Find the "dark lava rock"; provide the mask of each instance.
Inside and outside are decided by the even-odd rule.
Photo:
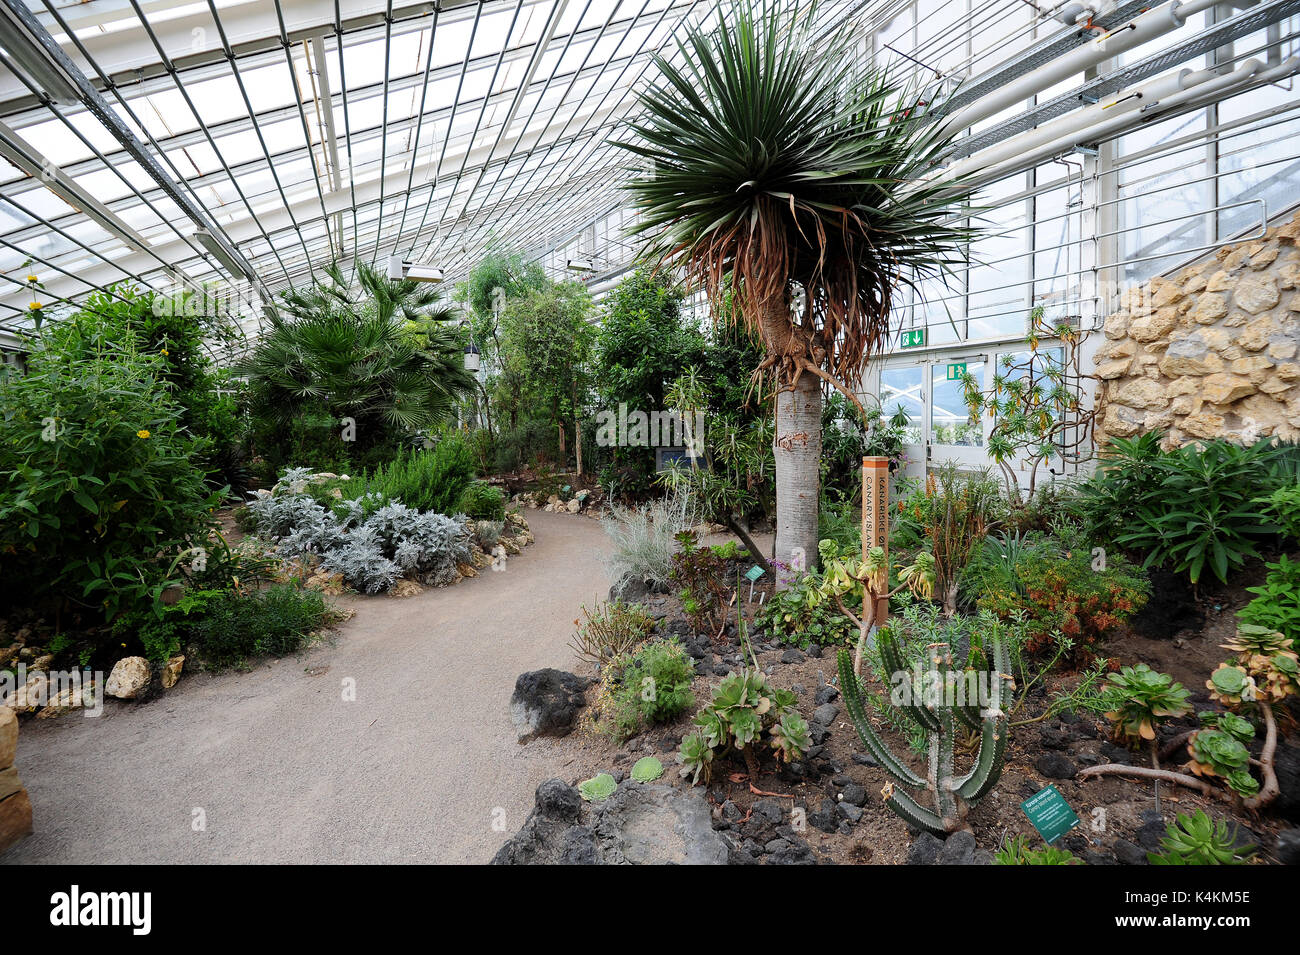
[[[870,754],[864,753],[858,753],[856,752],[851,755],[855,764],[869,766],[878,766],[877,762]]]
[[[856,805],[845,802],[838,802],[837,809],[840,815],[852,823],[857,823],[862,817],[863,813],[863,809]]]
[[[808,823],[822,832],[831,833],[835,832],[838,824],[835,801],[829,798],[825,798],[818,809],[808,814]]]
[[[1048,778],[1063,780],[1073,779],[1077,773],[1077,767],[1071,760],[1060,753],[1050,752],[1039,757],[1034,764],[1036,770],[1042,775]]]
[[[1103,742],[1100,748],[1100,754],[1111,763],[1116,763],[1132,765],[1132,754],[1128,749],[1121,747],[1109,742]]]
[[[920,832],[909,847],[906,859],[906,865],[934,865],[945,844],[929,832]]]
[[[1300,821],[1300,746],[1288,743],[1280,743],[1275,754],[1274,765],[1277,778],[1281,791],[1269,809],[1275,813],[1292,822]]]
[[[810,847],[804,841],[797,840],[778,840],[785,844],[780,848],[771,852],[767,860],[769,865],[816,865],[816,860]]]
[[[855,783],[851,783],[843,789],[842,796],[842,802],[861,807],[866,804],[867,795],[865,788]]]
[[[838,716],[839,708],[836,704],[828,702],[816,708],[812,716],[812,720],[824,726],[830,726]]]
[[[830,734],[830,730],[826,725],[813,721],[809,723],[809,733],[813,744],[817,746],[823,745],[826,739]]]
[[[975,864],[976,843],[972,833],[965,831],[961,831],[950,834],[945,840],[936,860],[936,864],[943,865],[970,865]]]
[[[1162,819],[1145,822],[1137,831],[1136,838],[1139,845],[1149,851],[1159,851],[1161,839],[1165,836],[1166,826]]]
[[[1133,843],[1123,839],[1117,839],[1112,848],[1117,862],[1123,865],[1144,865],[1148,864],[1145,851]]]
[[[808,657],[813,658],[821,658],[823,655],[823,648],[818,644],[815,643],[811,644],[806,652]]]
[[[780,658],[781,664],[796,664],[804,662],[805,656],[803,652],[795,648],[790,648],[783,652]]]
[[[839,697],[840,693],[838,689],[834,686],[829,684],[823,684],[817,691],[815,695],[814,702],[819,706],[825,704],[834,702]]]
[[[534,809],[517,834],[505,843],[493,859],[493,864],[727,864],[732,847],[721,834],[713,830],[710,806],[698,792],[660,785],[623,785],[602,804],[584,805],[576,789],[555,778],[538,786]]]
[[[510,714],[521,743],[542,736],[566,737],[573,727],[573,722],[585,702],[585,690],[594,681],[568,672],[549,668],[521,674],[517,679],[510,703]]]

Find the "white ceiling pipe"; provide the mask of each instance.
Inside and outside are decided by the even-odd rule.
[[[1184,25],[1187,16],[1211,4],[1212,0],[1198,0],[1185,4],[1177,0],[1147,11],[1127,23],[1105,33],[1006,84],[944,120],[943,127],[946,131],[957,132],[1013,106],[1020,104],[1034,95],[1109,58],[1140,45]]]
[[[1258,60],[1246,60],[1230,74],[1219,74],[1208,71],[1197,71],[1184,79],[1192,85],[1161,100],[1147,102],[1136,113],[1144,113],[1150,110],[1164,111],[1204,100],[1220,98],[1229,90],[1255,82],[1270,82],[1300,68],[1300,59],[1292,58],[1275,68],[1260,73],[1262,65]],[[1027,168],[1083,143],[1107,140],[1141,124],[1140,117],[1131,111],[1097,123],[1091,126],[1049,139],[998,166],[976,171],[977,167],[972,169],[971,184],[976,186],[995,181],[1020,169]],[[980,158],[978,154],[970,159]]]
[[[1193,72],[1189,67],[1150,81],[1130,92],[1115,94],[1098,103],[1007,139],[956,162],[948,167],[948,174],[955,175],[996,165],[1023,156],[1028,150],[1035,150],[1044,142],[1057,139],[1069,133],[1081,131],[1102,121],[1135,111],[1144,105],[1173,94],[1192,84],[1187,79]]]

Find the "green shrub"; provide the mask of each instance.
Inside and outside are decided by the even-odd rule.
[[[1293,648],[1300,649],[1300,572],[1300,561],[1293,561],[1283,554],[1277,563],[1266,564],[1268,573],[1262,586],[1247,588],[1248,592],[1256,595],[1238,614],[1239,619],[1246,623],[1265,627],[1281,633],[1292,641]]]
[[[105,334],[92,346],[82,343],[67,353],[53,346],[35,348],[26,374],[0,377],[0,590],[7,604],[82,614],[91,626],[123,612],[152,606],[170,573],[188,549],[205,543],[214,523],[211,514],[220,497],[207,491],[203,473],[192,461],[207,447],[177,425],[183,414],[164,383],[164,356],[138,353],[131,342],[120,343]]]
[[[463,436],[455,432],[447,432],[432,450],[404,450],[360,479],[353,479],[344,493],[356,498],[364,494],[378,494],[401,502],[414,509],[449,515],[456,512],[457,503],[476,476],[473,453]]]
[[[1277,524],[1288,538],[1294,541],[1300,541],[1300,483],[1275,489],[1270,495],[1257,499],[1267,516]]]
[[[609,664],[608,695],[612,734],[621,740],[653,725],[671,721],[694,706],[695,700],[691,687],[695,671],[693,662],[676,640],[651,642],[633,654],[622,657]]]
[[[600,605],[594,612],[583,605],[581,611],[583,620],[574,620],[577,630],[569,645],[579,657],[596,664],[601,664],[630,652],[649,637],[655,621],[641,604],[628,605],[616,599]]]
[[[1159,433],[1149,433],[1135,439],[1114,439],[1103,453],[1099,472],[1081,486],[1081,507],[1097,540],[1111,541],[1143,558],[1145,567],[1165,567],[1187,576],[1195,585],[1207,569],[1222,583],[1256,553],[1260,541],[1279,530],[1259,502],[1259,494],[1270,495],[1289,472],[1288,464],[1295,453],[1293,446],[1273,446],[1267,439],[1246,447],[1221,439],[1161,452]]]
[[[495,521],[499,522],[505,520],[505,496],[501,489],[480,481],[473,481],[462,491],[454,510],[476,520]]]
[[[824,577],[814,572],[798,575],[785,590],[774,592],[755,617],[754,624],[757,629],[767,632],[773,639],[804,649],[814,643],[824,646],[852,645],[858,635],[849,618],[838,611],[834,604],[818,593]]]
[[[199,656],[209,667],[216,668],[239,665],[250,657],[262,655],[283,656],[296,652],[305,645],[310,635],[326,623],[328,613],[322,594],[311,590],[299,590],[290,585],[280,585],[246,596],[230,592],[208,599],[202,616],[192,626],[189,639]]]
[[[1065,539],[1050,539],[1046,546],[1022,546],[1013,555],[1014,576],[1007,576],[1005,558],[1001,570],[987,567],[976,605],[1004,620],[1023,618],[1027,636],[1026,650],[1036,655],[1059,646],[1058,634],[1069,642],[1063,659],[1072,664],[1088,663],[1096,656],[1106,635],[1141,609],[1150,595],[1150,585],[1145,575],[1119,553],[1094,552],[1078,535],[1066,535]]]

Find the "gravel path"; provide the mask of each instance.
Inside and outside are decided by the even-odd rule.
[[[518,746],[508,716],[508,701],[519,672],[549,666],[571,669],[576,662],[567,646],[579,606],[602,598],[609,587],[599,559],[608,542],[595,520],[527,511],[537,542],[509,561],[506,569],[410,598],[344,598],[357,615],[342,625],[334,639],[297,656],[258,665],[250,673],[187,674],[173,691],[143,705],[109,702],[102,717],[23,722],[17,764],[34,806],[35,834],[3,857],[4,863],[369,863],[486,862],[528,814],[537,783],[564,770],[554,747],[546,741]],[[347,680],[355,681],[355,702],[342,700]]]

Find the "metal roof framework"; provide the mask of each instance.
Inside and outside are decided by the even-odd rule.
[[[168,292],[182,286],[224,289],[251,332],[263,302],[290,286],[312,280],[329,260],[379,262],[389,254],[436,265],[454,280],[494,241],[545,258],[622,205],[628,158],[611,143],[636,107],[637,86],[653,74],[655,55],[676,56],[673,38],[689,23],[725,21],[728,0],[106,0],[0,0],[0,158],[0,280],[0,331],[30,326],[28,272],[45,286],[36,296],[51,312],[124,282]],[[1084,42],[1087,34],[1056,19],[1056,5],[1019,0],[824,0],[818,13],[826,25],[852,19],[873,33],[877,44],[924,80],[955,84],[956,94],[943,110],[958,110]],[[1295,12],[1297,0],[1259,0],[1237,20],[1096,77],[1079,76],[1027,105],[977,124],[954,153],[962,156],[1239,35]],[[1118,1],[1096,24],[1117,23],[1147,3]],[[890,29],[905,10],[918,39],[905,42]]]

